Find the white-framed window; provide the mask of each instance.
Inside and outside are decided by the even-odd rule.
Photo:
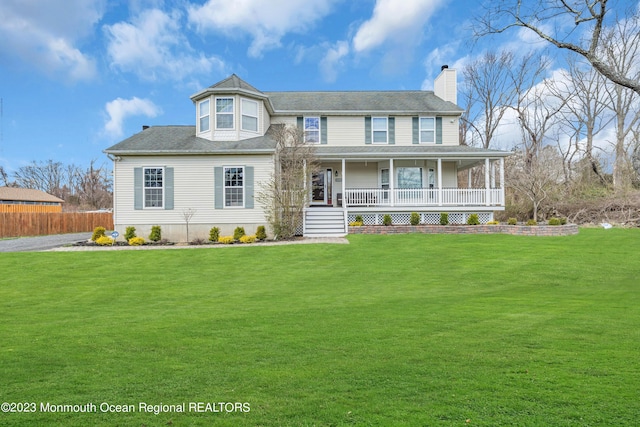
[[[304,142],[307,143],[316,144],[320,143],[320,117],[304,117]]]
[[[435,143],[435,117],[419,117],[420,130],[420,143]]]
[[[244,207],[244,167],[238,166],[223,167],[224,183],[224,207]]]
[[[400,189],[418,189],[423,188],[423,182],[422,167],[400,167],[395,170],[397,170],[397,174],[396,187]]]
[[[144,208],[164,208],[164,167],[145,167],[143,170],[143,192]]]
[[[206,132],[210,130],[210,100],[202,100],[198,105],[199,129],[200,132]]]
[[[234,129],[234,98],[230,97],[226,97],[222,98],[216,98],[216,129]]]
[[[372,117],[372,142],[380,144],[388,144],[388,117]]]
[[[242,117],[241,124],[242,130],[250,131],[254,132],[258,132],[258,102],[246,99],[242,99],[241,103],[242,111]]]

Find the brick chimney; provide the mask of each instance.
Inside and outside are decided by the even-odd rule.
[[[455,69],[451,69],[446,65],[441,66],[441,72],[434,81],[434,94],[444,100],[457,104],[457,74]]]

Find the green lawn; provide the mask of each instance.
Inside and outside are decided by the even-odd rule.
[[[409,425],[626,426],[640,423],[640,230],[582,229],[579,235],[564,237],[530,237],[495,235],[437,235],[349,236],[350,245],[310,245],[229,247],[218,249],[0,254],[0,402],[36,403],[36,413],[0,413],[0,425],[121,426],[272,426]],[[244,402],[248,411],[194,412],[189,402]],[[40,404],[96,405],[95,413],[42,413]],[[185,405],[185,412],[140,413],[140,403]],[[135,406],[132,413],[101,412],[100,404]]]

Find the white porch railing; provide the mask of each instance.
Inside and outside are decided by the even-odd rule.
[[[503,190],[498,188],[490,189],[396,189],[392,190],[384,189],[353,188],[345,190],[344,200],[347,206],[504,206]]]

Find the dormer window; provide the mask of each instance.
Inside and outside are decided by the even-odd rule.
[[[200,102],[198,107],[199,125],[199,132],[206,132],[210,130],[210,101],[208,99]]]
[[[230,98],[216,98],[216,129],[234,129],[234,98],[228,97]]]
[[[242,130],[257,132],[258,130],[258,104],[257,102],[245,99],[242,99],[241,106],[242,104]]]

